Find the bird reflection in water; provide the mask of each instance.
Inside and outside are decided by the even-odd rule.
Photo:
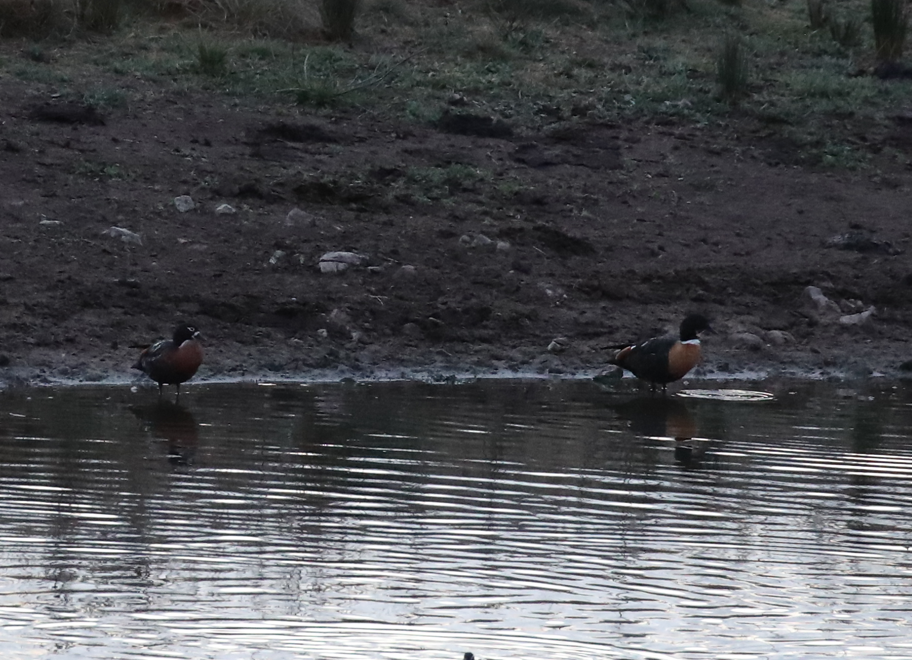
[[[674,449],[675,460],[688,467],[696,466],[701,462],[713,441],[696,437],[698,430],[696,420],[682,400],[674,398],[665,398],[645,397],[630,400],[610,406],[620,417],[628,421],[630,430],[636,435],[653,438],[673,438],[675,442]]]
[[[198,425],[192,413],[179,404],[165,399],[161,399],[154,404],[143,406],[134,406],[132,410],[136,417],[142,420],[152,435],[165,440],[167,444],[168,460],[176,464],[192,464],[198,445]]]

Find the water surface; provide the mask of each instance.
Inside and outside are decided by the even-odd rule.
[[[778,388],[772,401],[741,401],[699,396],[654,397],[603,391],[591,382],[512,381],[465,384],[213,385],[188,387],[178,405],[149,389],[87,388],[10,391],[0,394],[0,658],[204,659],[371,658],[460,659],[466,650],[483,659],[698,658],[912,658],[912,526],[909,522],[912,392],[901,386],[871,393],[819,384]]]

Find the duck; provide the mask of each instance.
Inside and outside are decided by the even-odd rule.
[[[163,339],[144,349],[133,367],[145,373],[154,381],[158,383],[160,397],[165,384],[172,384],[176,386],[178,399],[180,394],[180,384],[185,382],[195,375],[203,361],[203,351],[199,340],[201,336],[197,328],[191,325],[181,324],[175,328],[171,339]]]
[[[662,385],[663,393],[667,388],[667,384],[681,379],[702,360],[700,333],[712,331],[707,318],[701,314],[694,313],[685,317],[681,323],[678,336],[672,335],[652,338],[638,343],[616,345],[607,347],[617,351],[609,360],[609,364],[615,365],[650,383],[654,392],[657,385]]]

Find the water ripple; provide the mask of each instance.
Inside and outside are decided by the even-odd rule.
[[[753,400],[741,394],[616,400],[586,383],[430,385],[195,387],[179,406],[140,395],[102,389],[49,391],[1,398],[0,515],[0,650],[5,657],[204,658],[461,658],[464,651],[499,659],[858,657],[904,658],[912,655],[906,632],[912,598],[912,537],[903,518],[911,499],[912,447],[907,444],[912,397],[901,390],[861,397],[834,396],[824,383]]]

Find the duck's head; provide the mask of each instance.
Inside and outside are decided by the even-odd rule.
[[[701,333],[707,332],[711,333],[712,329],[707,318],[701,314],[694,313],[687,316],[682,322],[680,328],[680,337],[681,341],[686,341],[698,339]]]
[[[198,339],[202,336],[199,331],[194,325],[181,324],[176,327],[173,334],[173,341],[175,345],[179,346],[186,341]]]

